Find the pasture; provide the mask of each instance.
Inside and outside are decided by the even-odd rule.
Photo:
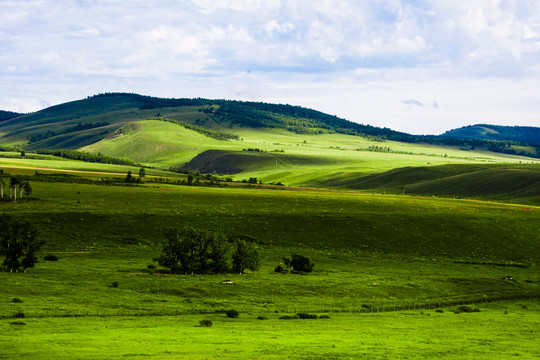
[[[540,350],[534,340],[539,323],[538,232],[539,207],[460,199],[317,190],[281,190],[258,187],[193,187],[156,183],[133,186],[112,186],[73,182],[32,181],[32,169],[25,171],[35,191],[30,199],[18,202],[0,202],[2,212],[35,224],[46,243],[40,254],[38,264],[26,274],[0,272],[0,331],[1,357],[12,358],[179,358],[356,358],[363,355],[373,358],[503,358],[519,354],[521,358],[536,358]],[[186,226],[254,237],[261,256],[261,270],[249,274],[196,275],[171,275],[151,260],[160,254],[166,228]],[[294,253],[306,255],[316,264],[310,275],[278,274],[273,271],[282,258]],[[304,320],[281,320],[280,316],[299,312],[328,314],[330,319]],[[482,312],[454,314],[455,304],[473,302]],[[239,319],[228,319],[221,311],[232,308],[240,311]],[[211,328],[197,327],[202,318],[214,321]],[[59,257],[57,262],[42,259],[48,253]],[[235,285],[221,285],[224,279],[233,280]],[[91,180],[96,175],[80,173]],[[444,309],[443,313],[434,311],[435,306]],[[23,171],[5,168],[8,173]],[[91,164],[96,172],[101,165]]]

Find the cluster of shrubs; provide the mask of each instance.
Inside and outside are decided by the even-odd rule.
[[[44,260],[49,261],[57,261],[60,259],[56,256],[51,254],[44,256]]]
[[[309,273],[313,271],[314,264],[310,260],[309,258],[302,255],[294,254],[289,258],[283,257],[283,263],[281,263],[276,267],[274,271],[278,273],[293,273],[302,274]]]
[[[303,312],[292,315],[284,315],[278,318],[281,319],[285,320],[298,319],[328,319],[331,317],[328,315],[322,315],[318,316],[317,314],[312,314]]]
[[[480,312],[481,310],[477,308],[473,308],[469,306],[465,305],[461,305],[463,306],[458,306],[454,312],[456,314],[465,313]]]

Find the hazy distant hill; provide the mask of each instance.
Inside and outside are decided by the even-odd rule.
[[[441,137],[448,137],[462,139],[473,139],[496,140],[502,141],[506,140],[530,144],[536,145],[540,145],[540,127],[510,126],[504,126],[481,124],[477,124],[448,131],[441,135]]]

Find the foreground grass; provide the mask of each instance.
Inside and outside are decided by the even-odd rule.
[[[267,320],[257,320],[257,312],[241,313],[239,319],[229,319],[223,314],[162,317],[116,317],[24,319],[25,325],[12,325],[13,320],[0,320],[0,356],[7,358],[36,359],[154,358],[159,359],[187,358],[192,359],[239,359],[252,358],[265,359],[288,358],[323,359],[363,358],[376,359],[506,359],[510,358],[535,359],[540,356],[540,346],[537,341],[540,322],[540,307],[538,301],[528,302],[487,304],[480,306],[481,312],[456,314],[447,310],[442,313],[430,310],[372,314],[330,314],[330,319],[306,320],[279,320],[280,314],[269,315]],[[211,319],[214,325],[209,328],[197,327],[200,319]]]

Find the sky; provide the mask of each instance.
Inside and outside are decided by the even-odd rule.
[[[197,97],[270,102],[305,106],[356,122],[417,134],[440,134],[447,130],[478,123],[505,125],[540,126],[540,1],[534,0],[287,0],[15,0],[0,0],[0,109],[21,112],[29,112],[103,92],[127,92],[170,98]]]

